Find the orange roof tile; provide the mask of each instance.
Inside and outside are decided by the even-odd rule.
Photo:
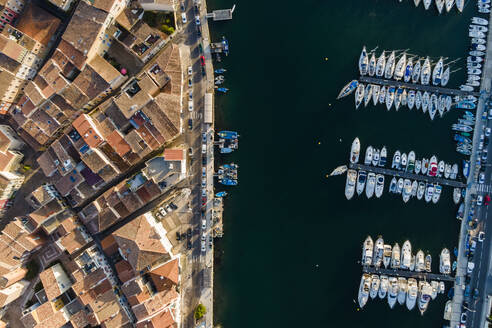
[[[74,121],[72,125],[82,137],[89,147],[94,148],[100,145],[104,141],[102,136],[99,133],[94,124],[92,119],[86,114],[82,114]]]

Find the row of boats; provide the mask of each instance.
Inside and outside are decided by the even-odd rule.
[[[467,156],[471,155],[472,147],[472,140],[471,133],[475,124],[475,117],[470,111],[466,111],[461,118],[458,119],[458,122],[452,125],[452,129],[456,132],[454,136],[454,140],[456,143],[456,151],[462,154]]]
[[[412,247],[410,241],[406,240],[403,244],[401,250],[398,243],[396,243],[392,246],[384,243],[383,237],[379,236],[374,244],[372,237],[368,236],[365,240],[362,246],[362,266],[373,266],[379,269],[383,264],[385,268],[408,270],[418,272],[432,272],[432,258],[430,254],[425,255],[423,251],[419,250],[416,255],[412,255]],[[445,247],[441,252],[440,257],[439,271],[443,274],[451,274],[450,251]]]
[[[219,169],[217,173],[218,180],[221,184],[229,186],[234,186],[238,184],[238,176],[237,171],[239,166],[236,164],[232,163],[230,164],[226,164],[219,166]]]
[[[490,0],[479,0],[477,1],[478,11],[481,13],[490,13]]]
[[[389,190],[390,193],[401,194],[404,202],[406,203],[411,197],[415,197],[419,200],[422,200],[423,197],[427,203],[431,202],[435,204],[439,201],[442,191],[442,186],[436,183],[436,184],[413,181],[413,182],[409,179],[398,178],[398,180],[394,176],[390,183]]]
[[[381,104],[385,104],[388,111],[394,106],[397,111],[402,107],[406,106],[410,109],[416,108],[424,113],[428,112],[430,118],[432,121],[438,112],[441,117],[450,110],[453,104],[452,96],[446,95],[441,95],[433,93],[409,90],[403,87],[389,86],[383,86],[372,84],[365,85],[361,83],[357,83],[357,87],[355,95],[355,106],[357,110],[362,103],[365,107],[372,101],[374,105]]]
[[[463,90],[472,91],[476,87],[480,86],[481,75],[482,71],[482,66],[484,59],[486,48],[486,42],[485,38],[488,30],[488,20],[478,17],[473,17],[472,22],[469,27],[469,35],[471,38],[471,45],[468,58],[467,56],[467,79],[465,84],[459,87]]]
[[[388,79],[394,79],[398,81],[402,80],[407,83],[420,83],[424,85],[429,85],[431,81],[434,86],[446,86],[449,81],[451,72],[449,65],[445,65],[443,57],[440,57],[433,67],[430,59],[428,56],[424,59],[414,55],[408,55],[404,50],[401,56],[397,59],[397,54],[400,50],[395,50],[391,51],[387,59],[385,50],[376,60],[375,49],[368,53],[364,45],[359,59],[359,71],[362,76],[368,75]]]
[[[380,174],[376,174],[372,172],[367,173],[366,171],[360,170],[358,175],[356,170],[351,169],[347,171],[347,177],[345,191],[345,197],[349,200],[353,197],[355,189],[359,196],[365,190],[367,198],[372,198],[374,194],[378,199],[382,196],[384,189],[384,175]]]
[[[450,12],[454,6],[455,6],[460,13],[463,11],[464,5],[465,0],[435,0],[434,2],[437,9],[439,13],[443,13],[442,12],[445,7],[446,12]],[[433,1],[434,0],[422,0],[423,5],[425,10],[429,9]],[[421,0],[414,0],[414,3],[417,8],[421,2]],[[404,0],[399,0],[400,3]]]
[[[390,308],[393,308],[397,301],[401,305],[405,304],[408,310],[412,311],[418,301],[418,308],[422,316],[427,309],[429,302],[437,297],[437,293],[444,293],[445,289],[444,282],[431,281],[430,283],[426,281],[418,281],[414,278],[394,277],[390,276],[370,274],[364,273],[362,276],[359,288],[358,301],[361,308],[365,306],[369,298],[375,299],[377,296],[381,299],[387,298]]]
[[[233,131],[221,131],[217,133],[219,137],[218,144],[220,151],[220,153],[230,153],[237,149],[238,149],[238,139],[239,135],[237,132]]]

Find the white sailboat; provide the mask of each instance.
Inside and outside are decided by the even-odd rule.
[[[398,61],[395,68],[394,75],[394,79],[397,80],[397,81],[402,79],[405,71],[406,59],[406,53],[403,53],[403,54]]]
[[[443,59],[441,56],[440,58],[435,66],[433,71],[432,74],[432,83],[435,85],[440,85],[442,77],[443,69]]]
[[[422,103],[422,95],[421,91],[417,91],[416,93],[415,102],[415,106],[417,110],[420,110]]]
[[[375,73],[377,77],[382,77],[384,74],[384,72],[386,64],[386,58],[384,50],[381,55],[379,57],[377,61],[376,67],[376,71]]]
[[[377,105],[379,100],[380,86],[378,85],[374,85],[373,87],[372,98],[374,107],[375,106]]]
[[[408,83],[412,77],[413,69],[413,58],[410,58],[407,62],[405,67],[404,76],[404,82]]]
[[[415,64],[413,68],[412,77],[412,82],[414,83],[418,83],[420,77],[421,71],[421,67],[420,58]]]
[[[450,11],[452,8],[454,4],[455,0],[446,0],[445,2],[445,6],[446,12],[450,12]]]
[[[366,75],[368,71],[368,67],[369,61],[367,51],[365,46],[364,45],[359,59],[359,70],[361,75]]]
[[[456,0],[456,7],[460,13],[463,12],[464,6],[464,1],[466,0]]]
[[[355,96],[355,105],[357,110],[358,108],[362,102],[362,101],[364,97],[365,90],[365,86],[361,83],[359,83],[359,84],[356,91]]]
[[[387,61],[385,68],[385,78],[388,79],[392,78],[395,68],[395,53],[396,52],[392,51]]]
[[[410,110],[414,108],[416,98],[416,94],[414,90],[410,90],[408,93],[408,99],[407,103],[408,107]]]
[[[432,2],[432,0],[423,0],[423,3],[425,10],[428,10]]]
[[[430,81],[431,73],[431,66],[429,57],[428,56],[425,60],[421,70],[421,83],[424,85],[428,85]]]
[[[376,69],[376,58],[374,52],[373,52],[369,60],[369,65],[368,72],[369,76],[374,76]]]
[[[435,0],[436,7],[439,13],[440,14],[441,14],[444,6],[444,2],[446,1],[443,0]]]

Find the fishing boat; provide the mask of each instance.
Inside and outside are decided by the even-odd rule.
[[[446,86],[449,81],[450,75],[450,68],[451,67],[447,66],[442,75],[441,84],[442,87]]]
[[[428,173],[429,164],[429,160],[425,158],[423,158],[422,161],[422,167],[421,171],[424,175]]]
[[[458,108],[463,109],[475,109],[476,107],[477,106],[473,103],[468,101],[461,101],[456,104],[457,109]]]
[[[218,68],[217,70],[216,68],[214,72],[217,74],[221,74],[226,72],[227,70],[223,68]]]
[[[389,192],[394,193],[398,192],[397,191],[397,182],[396,177],[393,177],[390,183],[389,190]]]
[[[451,172],[451,164],[445,164],[444,177],[447,179],[449,179]]]
[[[487,26],[489,22],[485,19],[480,17],[472,17],[472,23],[475,24],[486,26]]]
[[[440,14],[441,14],[444,6],[444,2],[446,1],[443,0],[435,0],[436,7],[439,13]]]
[[[400,87],[398,87],[398,89],[396,91],[395,98],[394,102],[396,110],[398,111],[399,107],[400,106],[403,92],[404,89]]]
[[[452,129],[456,131],[466,132],[470,132],[474,129],[471,126],[462,124],[453,124],[452,127]]]
[[[411,193],[412,184],[410,180],[409,179],[405,179],[404,181],[404,185],[402,193],[402,198],[405,203],[410,199]]]
[[[446,248],[445,248],[441,251],[440,258],[440,268],[439,266],[440,273],[445,274],[450,274],[451,272],[450,254],[448,249]]]
[[[434,186],[432,184],[428,183],[426,187],[425,197],[425,201],[428,203],[432,200],[434,190]]]
[[[450,11],[454,4],[455,0],[446,0],[445,2],[445,6],[446,12],[450,12]]]
[[[439,283],[436,281],[431,281],[431,289],[432,287],[431,299],[434,300],[437,296],[439,289]]]
[[[391,245],[387,244],[385,244],[383,248],[383,264],[385,268],[389,268],[388,267],[391,263],[392,249]]]
[[[373,195],[375,190],[376,178],[375,173],[371,172],[368,175],[366,186],[366,195],[369,200]]]
[[[366,75],[368,71],[368,60],[369,62],[367,51],[365,46],[364,45],[359,59],[359,70],[361,75]]]
[[[397,300],[400,305],[402,305],[405,303],[407,290],[407,281],[405,278],[401,277],[399,277],[398,280],[399,291],[398,293]]]
[[[431,268],[432,258],[430,254],[427,254],[425,258],[425,261],[424,270],[421,271],[424,271],[425,269],[425,271],[430,273],[431,272]]]
[[[394,154],[392,164],[392,169],[399,169],[401,160],[401,154],[399,150],[396,150]]]
[[[416,255],[416,260],[415,271],[417,272],[421,272],[425,271],[425,259],[424,252],[421,250],[419,250]]]
[[[418,200],[421,200],[425,192],[425,184],[423,182],[419,182],[418,188],[417,190],[417,194],[416,196]]]
[[[423,94],[422,99],[422,110],[425,114],[429,107],[430,101],[430,96],[428,92],[426,90]]]
[[[406,57],[406,53],[403,53],[403,54],[398,61],[395,68],[394,75],[394,79],[398,81],[402,79],[405,71]]]
[[[418,307],[421,314],[422,315],[424,314],[428,307],[429,301],[431,300],[431,296],[430,296],[432,292],[431,287],[429,283],[425,281],[420,281],[419,284],[419,294],[420,294],[419,298]]]
[[[422,93],[419,91],[416,92],[415,102],[415,106],[417,110],[420,110],[422,103]]]
[[[380,159],[378,165],[378,166],[383,167],[386,165],[387,157],[387,150],[385,146],[382,147],[380,154]]]
[[[340,92],[337,98],[338,99],[342,98],[349,95],[350,94],[356,89],[359,83],[357,80],[353,80],[346,85],[344,87]]]
[[[410,58],[407,62],[405,67],[403,79],[404,79],[404,82],[408,83],[412,77],[413,69],[413,58]]]
[[[360,151],[360,142],[358,138],[356,137],[353,141],[351,148],[350,158],[350,162],[356,164],[354,163],[358,163],[359,159]]]
[[[460,188],[454,188],[453,193],[453,200],[455,204],[458,204],[460,202],[461,196],[461,192]]]
[[[408,93],[408,107],[410,110],[413,109],[413,108],[415,104],[416,94],[414,90],[410,90]]]
[[[365,266],[369,266],[371,265],[373,260],[373,256],[374,244],[372,238],[369,236],[367,236],[363,244],[362,249],[362,264]]]
[[[375,73],[377,77],[381,77],[384,75],[384,71],[386,63],[386,58],[384,50],[381,55],[379,57],[377,61],[376,67],[376,71]]]
[[[360,170],[358,174],[356,189],[357,194],[360,195],[361,195],[365,188],[365,186],[367,179],[367,172],[363,170]]]
[[[432,156],[429,162],[429,166],[428,173],[429,176],[436,176],[438,172],[437,160],[436,156]]]
[[[461,91],[468,91],[470,92],[474,90],[475,89],[471,86],[466,85],[462,85],[459,87]]]
[[[363,274],[361,279],[358,296],[358,301],[360,308],[363,308],[367,302],[369,295],[371,284],[371,275],[367,274]]]
[[[382,104],[385,102],[386,98],[386,86],[382,86],[380,90],[379,97],[379,103]]]
[[[431,66],[430,61],[428,56],[425,60],[421,70],[421,83],[424,85],[428,85],[430,81],[431,73]]]
[[[372,98],[374,107],[375,106],[378,104],[379,98],[380,86],[378,85],[374,85],[373,87]]]
[[[469,173],[470,169],[470,165],[469,161],[463,160],[463,174],[465,178],[468,178]]]
[[[353,197],[355,189],[355,186],[357,177],[357,173],[355,170],[351,170],[351,169],[347,171],[347,176],[345,190],[345,195],[347,199],[348,200],[349,200]]]
[[[380,287],[380,280],[378,275],[373,274],[371,277],[371,283],[370,296],[372,299],[376,298],[377,295]]]
[[[420,59],[418,59],[413,67],[412,76],[412,82],[414,83],[418,83],[420,77],[421,71],[421,64]]]
[[[234,179],[224,178],[222,179],[220,179],[219,182],[224,185],[230,186],[234,186],[237,185],[238,181]],[[352,194],[353,196],[353,193]]]
[[[391,309],[392,308],[393,308],[397,300],[398,292],[399,291],[397,278],[395,277],[389,277],[389,282],[388,299],[388,303]]]
[[[415,153],[414,151],[410,151],[410,153],[408,155],[408,164],[406,168],[406,171],[412,173],[414,172],[415,166]]]
[[[377,166],[379,162],[380,158],[380,150],[375,148],[373,150],[373,155],[372,164],[373,166]]]
[[[358,108],[362,102],[363,98],[364,98],[365,88],[364,84],[360,83],[359,83],[356,90],[355,97],[355,105],[357,110]]]
[[[399,169],[403,169],[402,170],[406,168],[407,164],[407,155],[406,153],[402,153],[401,158],[401,160]]]
[[[455,164],[453,164],[451,169],[450,178],[454,180],[455,179],[457,178],[458,172],[458,166],[455,162]]]
[[[389,285],[389,281],[387,276],[385,275],[381,275],[380,278],[380,288],[378,294],[378,295],[380,299],[384,299],[387,295],[387,293]]]
[[[378,268],[381,266],[383,258],[384,248],[384,241],[382,237],[380,236],[379,236],[374,245],[374,250],[373,265]]]
[[[387,61],[385,68],[385,72],[384,76],[387,80],[388,79],[392,78],[395,68],[396,65],[395,60],[395,53],[396,52],[392,51]]]
[[[415,306],[418,293],[418,287],[416,279],[412,278],[408,278],[407,289],[407,294],[406,303],[407,309],[411,311]]]
[[[364,100],[363,98],[364,107],[368,107],[367,106],[371,99],[372,95],[373,86],[372,84],[368,84],[365,89]]]
[[[381,197],[384,189],[384,175],[380,174],[379,173],[376,177],[375,197],[379,198]]]
[[[464,1],[466,0],[456,0],[455,3],[456,1],[456,6],[458,10],[460,13],[463,12],[464,5]]]
[[[415,163],[415,174],[420,174],[421,169],[422,165],[421,164],[421,160],[416,160]]]
[[[398,181],[397,189],[397,193],[400,194],[402,193],[404,185],[404,181],[403,178],[399,178]]]
[[[365,156],[364,164],[366,165],[370,165],[372,163],[373,153],[373,148],[372,146],[368,146],[366,149]]]
[[[432,81],[433,85],[440,85],[441,83],[442,76],[443,70],[443,59],[441,56],[434,68],[432,74]]]
[[[401,253],[400,268],[403,269],[410,269],[411,259],[412,255],[411,244],[409,240],[406,240],[403,245],[402,248]]]
[[[445,163],[442,159],[440,162],[439,160],[438,167],[438,177],[442,177],[443,174],[445,170]]]
[[[370,57],[369,62],[368,72],[369,76],[374,76],[376,69],[376,58],[374,52],[373,52]]]
[[[400,252],[400,248],[398,243],[394,243],[396,244],[392,247],[391,264],[391,268],[396,269],[400,268],[400,256],[401,258]]]

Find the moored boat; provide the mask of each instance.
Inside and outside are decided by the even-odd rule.
[[[372,84],[368,84],[365,89],[365,92],[363,100],[364,106],[365,107],[367,107],[368,103],[371,101],[372,97],[373,86]]]
[[[406,240],[403,245],[402,248],[401,253],[400,268],[405,269],[410,269],[412,253],[411,255],[411,244],[409,240]]]
[[[397,300],[398,292],[399,291],[397,278],[395,277],[389,277],[389,282],[388,299],[388,303],[391,309],[392,308],[393,308]]]
[[[421,67],[420,58],[415,64],[413,68],[412,77],[412,82],[414,83],[418,83],[420,77],[421,71]]]
[[[380,236],[379,236],[374,245],[374,250],[373,265],[376,267],[380,267],[382,263],[384,251],[384,241],[382,237]]]
[[[410,90],[408,93],[408,107],[410,110],[414,108],[416,98],[416,94],[414,90]]]
[[[357,110],[358,108],[362,102],[363,98],[364,98],[365,88],[364,84],[360,83],[359,83],[356,90],[355,97],[355,105]]]
[[[432,292],[431,287],[429,283],[425,281],[420,281],[419,284],[419,298],[418,307],[421,314],[422,316],[426,310],[427,310],[429,302],[431,298],[431,294]]]
[[[422,164],[421,160],[416,160],[415,163],[415,174],[420,174],[421,170]]]
[[[419,182],[419,184],[416,197],[417,197],[418,200],[421,200],[425,192],[425,183],[423,182]]]
[[[439,270],[440,268],[440,273],[445,274],[450,274],[451,272],[450,254],[448,249],[446,248],[445,248],[441,251],[440,258],[440,265]]]
[[[458,174],[458,166],[456,163],[452,165],[450,177],[452,179],[456,179]]]
[[[354,170],[351,169],[347,171],[347,177],[345,189],[345,195],[347,199],[348,200],[349,200],[353,197],[355,189],[355,187],[357,176],[357,172]]]
[[[370,296],[372,299],[376,298],[377,295],[380,287],[380,280],[378,275],[373,274],[371,277],[371,281]]]
[[[453,201],[456,205],[457,204],[460,202],[461,196],[461,189],[459,188],[454,188],[453,193]]]
[[[371,284],[371,275],[367,274],[363,274],[361,279],[358,296],[358,301],[360,308],[363,308],[367,302],[369,295]]]
[[[364,45],[359,59],[359,70],[361,75],[366,75],[368,71],[368,67],[369,61],[367,51],[365,46]]]
[[[366,186],[366,195],[369,200],[374,194],[375,189],[376,179],[375,173],[371,172],[368,175]]]
[[[395,64],[396,66],[395,59],[395,51],[392,51],[386,63],[384,76],[386,80],[387,79],[391,79],[395,70]]]
[[[394,75],[394,79],[398,81],[402,79],[404,74],[406,61],[406,53],[403,53],[403,54],[398,61],[395,68]]]
[[[407,293],[406,304],[407,308],[411,311],[415,306],[418,293],[418,285],[416,279],[412,278],[408,278],[407,289]]]
[[[400,151],[398,149],[394,154],[392,164],[392,169],[398,169],[400,167],[401,155]]]
[[[411,196],[414,197],[417,195],[418,187],[418,183],[415,179],[412,183],[411,192]]]
[[[386,86],[382,86],[380,89],[379,96],[379,103],[382,104],[385,102],[386,98]]]
[[[404,304],[406,300],[407,287],[407,280],[404,278],[399,276],[398,281],[399,290],[397,298],[399,304],[402,305]]]
[[[361,195],[364,190],[367,179],[367,172],[363,170],[360,170],[358,174],[356,189],[356,191],[358,195]]]
[[[434,188],[433,184],[428,183],[426,187],[425,197],[425,201],[428,203],[432,200],[434,189]]]
[[[391,86],[387,89],[386,94],[386,99],[385,101],[388,112],[390,110],[395,98],[395,91],[396,91],[395,87]]]
[[[379,198],[381,197],[384,190],[384,175],[380,174],[379,173],[376,177],[375,197]]]
[[[392,247],[391,264],[391,268],[396,269],[400,268],[400,257],[401,257],[399,244],[398,243],[394,243],[396,244]]]
[[[414,151],[410,151],[410,152],[408,155],[408,163],[406,167],[406,171],[412,173],[414,172],[415,168],[415,160],[416,156]]]
[[[385,268],[389,268],[388,267],[390,264],[391,263],[392,249],[391,245],[387,244],[385,244],[383,248],[383,264]]]
[[[379,100],[380,86],[378,85],[374,85],[373,87],[372,98],[374,107],[375,106],[377,105]]]
[[[373,156],[373,148],[372,146],[368,146],[366,149],[364,163],[366,165],[371,165]]]
[[[430,81],[431,75],[431,66],[430,61],[428,56],[425,60],[421,70],[421,83],[424,85],[428,85]]]
[[[432,258],[430,254],[427,254],[425,258],[425,271],[430,273],[431,271]]]
[[[398,192],[397,191],[397,182],[396,177],[393,177],[390,183],[389,190],[389,192],[394,193]]]
[[[438,172],[437,160],[436,156],[432,156],[429,162],[428,175],[431,176],[436,176]]]
[[[403,169],[402,170],[406,168],[408,160],[407,162],[407,155],[406,153],[402,153],[401,158],[401,164],[399,168],[399,169]]]
[[[379,161],[378,166],[383,167],[385,166],[387,159],[387,150],[385,146],[383,146],[380,153],[380,157]]]
[[[369,76],[374,76],[376,69],[376,58],[374,52],[373,52],[370,57],[369,62],[368,72]]]
[[[346,85],[344,87],[340,92],[337,98],[338,99],[342,98],[349,95],[358,87],[359,83],[357,80],[353,80]]]
[[[369,236],[367,236],[363,244],[362,249],[362,263],[364,266],[368,266],[372,264],[373,259],[373,255],[374,245],[372,238]]]
[[[403,79],[404,79],[404,82],[408,83],[410,80],[412,76],[413,68],[413,58],[410,58],[407,62],[405,67]]]
[[[429,166],[429,160],[425,158],[423,158],[422,161],[422,166],[421,171],[423,175],[427,174]]]
[[[416,254],[416,260],[415,271],[417,272],[421,272],[425,271],[425,259],[424,252],[421,250],[419,250]]]
[[[398,194],[401,194],[403,190],[404,184],[404,180],[403,178],[399,178],[398,180],[397,191]]]
[[[438,61],[433,70],[432,75],[432,81],[433,85],[440,85],[441,83],[442,76],[443,70],[443,58],[441,57]]]
[[[376,71],[375,73],[377,77],[381,77],[383,76],[386,63],[386,58],[384,50],[381,55],[379,57],[377,61],[376,67]]]
[[[384,299],[387,295],[387,293],[389,285],[389,281],[387,276],[385,275],[381,275],[380,278],[380,288],[378,294],[379,298]]]
[[[356,137],[353,141],[351,148],[350,161],[352,163],[358,163],[359,159],[360,151],[360,142],[358,138]]]
[[[420,110],[422,103],[422,93],[419,91],[416,92],[415,102],[415,106],[417,110]]]
[[[373,155],[372,164],[373,166],[377,166],[379,162],[380,158],[380,150],[376,148],[374,148],[373,151]]]
[[[402,197],[404,202],[406,203],[410,199],[411,193],[412,184],[410,180],[409,179],[405,179],[404,181],[404,185],[402,193]]]

